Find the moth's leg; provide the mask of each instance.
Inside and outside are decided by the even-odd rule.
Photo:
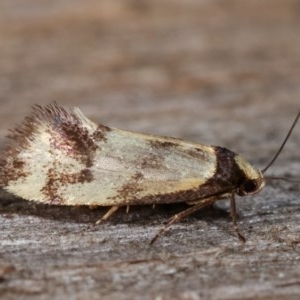
[[[98,221],[96,221],[95,225],[98,225],[103,222],[109,219],[112,214],[113,214],[118,210],[120,206],[114,205],[116,206],[112,206]]]
[[[175,215],[169,219],[168,223],[159,230],[155,236],[151,239],[150,244],[152,244],[156,241],[158,237],[168,230],[168,229],[172,224],[181,220],[193,213],[201,209],[214,203],[218,198],[214,197],[208,197],[210,198],[203,199],[193,206]]]
[[[232,220],[234,229],[238,237],[242,242],[246,242],[246,240],[244,236],[240,233],[237,223],[236,212],[236,207],[234,194],[232,192],[231,196],[230,201],[231,199],[230,204],[231,211],[230,213]]]
[[[130,206],[128,204],[126,207],[126,214],[130,213],[129,212]]]

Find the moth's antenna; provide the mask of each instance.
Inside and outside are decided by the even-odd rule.
[[[294,179],[286,177],[270,176],[265,176],[264,179],[267,180],[280,180],[288,182],[291,182],[300,183],[300,180],[298,179]]]
[[[268,169],[275,161],[281,152],[290,136],[300,116],[300,111],[299,111],[290,129],[279,149],[267,166],[263,169],[260,171],[263,173],[265,173]]]

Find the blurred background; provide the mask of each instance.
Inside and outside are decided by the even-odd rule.
[[[150,0],[50,0],[0,0],[0,136],[4,135],[7,129],[24,117],[35,103],[46,104],[56,101],[65,106],[78,106],[92,119],[113,126],[131,130],[183,137],[208,143],[224,145],[231,148],[235,145],[237,151],[251,151],[251,146],[271,136],[283,136],[299,108],[300,90],[299,82],[300,74],[300,3],[296,0],[208,0]]]

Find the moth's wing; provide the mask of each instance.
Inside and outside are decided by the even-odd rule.
[[[212,147],[193,144],[184,142],[176,139],[144,135],[114,129],[107,133],[107,140],[99,146],[92,171],[97,180],[91,182],[86,186],[88,191],[92,185],[99,192],[95,196],[95,202],[100,201],[102,205],[109,204],[119,205],[134,204],[161,203],[193,201],[204,195],[199,194],[199,188],[214,174],[216,167],[216,158],[214,150]]]
[[[20,127],[15,130],[11,136],[12,143],[5,153],[5,158],[1,163],[0,183],[6,190],[26,199],[55,204],[76,205],[117,205],[180,202],[187,202],[206,197],[209,192],[201,189],[213,175],[216,170],[217,158],[213,147],[184,142],[177,139],[145,135],[128,132],[96,124],[84,117],[80,111],[69,112],[54,104],[45,108],[36,107],[32,115],[24,121]],[[222,191],[213,191],[214,194]]]

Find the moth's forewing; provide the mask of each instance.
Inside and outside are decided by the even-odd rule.
[[[260,176],[252,167],[241,158],[229,150],[219,147],[209,146],[186,142],[173,138],[139,134],[107,127],[93,122],[88,119],[77,109],[71,112],[55,104],[44,107],[35,106],[32,114],[23,121],[9,136],[10,143],[2,155],[0,162],[0,185],[6,190],[22,198],[51,204],[70,205],[97,205],[101,206],[185,202],[192,202],[213,196],[217,197],[227,193],[232,193],[245,179]]]
[[[70,112],[56,105],[51,105],[45,108],[36,106],[32,115],[25,120],[10,136],[11,144],[7,149],[1,162],[0,184],[8,191],[25,199],[54,204],[71,205],[119,205],[136,204],[182,202],[194,201],[212,195],[221,194],[232,188],[230,185],[225,186],[212,180],[218,171],[218,151],[214,147],[185,142],[177,139],[132,133],[96,124],[83,116],[79,110]]]

